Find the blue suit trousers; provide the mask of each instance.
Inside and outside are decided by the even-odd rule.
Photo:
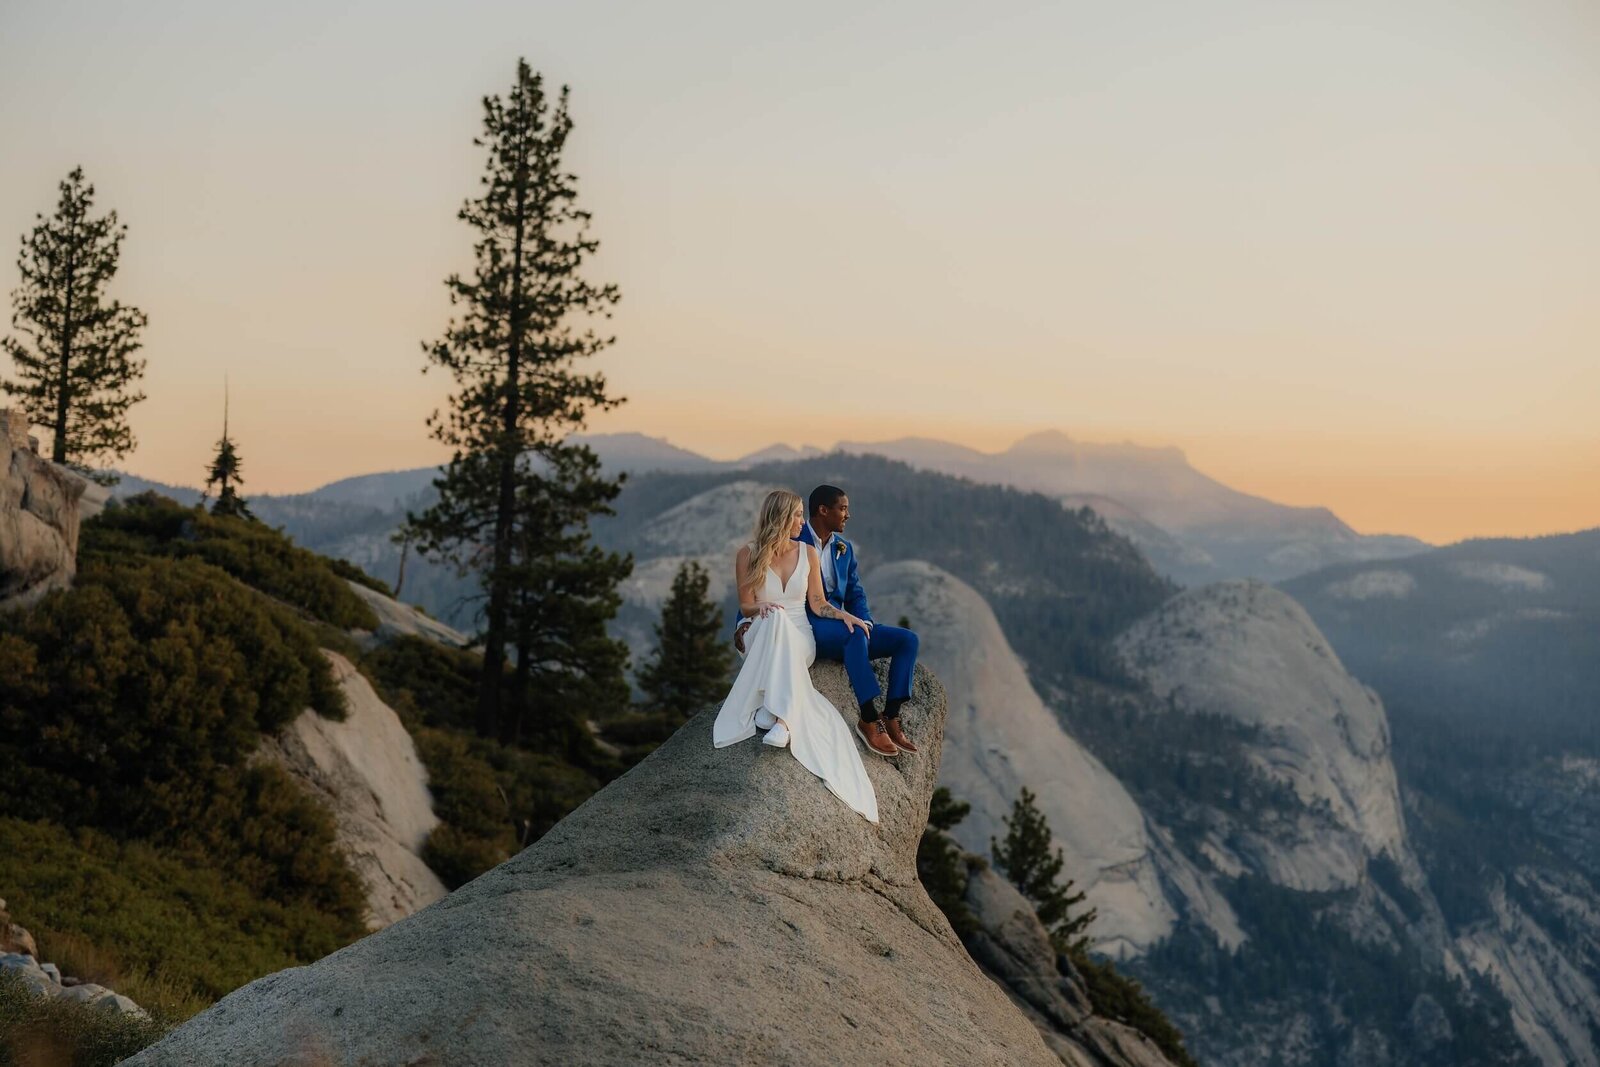
[[[859,703],[875,699],[882,691],[869,661],[886,657],[891,657],[888,685],[889,702],[903,701],[909,698],[919,644],[917,633],[900,627],[878,624],[872,625],[870,639],[860,626],[852,634],[841,620],[812,617],[811,621],[819,658],[842,660]]]

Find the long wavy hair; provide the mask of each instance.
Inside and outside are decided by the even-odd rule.
[[[791,539],[789,534],[797,508],[803,513],[802,499],[794,492],[784,489],[778,489],[768,493],[759,511],[753,544],[744,581],[745,587],[759,583],[779,550]]]

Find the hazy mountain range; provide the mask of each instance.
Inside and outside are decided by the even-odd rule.
[[[1396,558],[1429,548],[1425,542],[1403,535],[1359,535],[1326,508],[1288,506],[1235,490],[1191,467],[1179,449],[1080,442],[1054,431],[1027,436],[1002,453],[988,453],[926,437],[877,442],[840,442],[832,451],[886,456],[920,469],[1042,493],[1070,508],[1088,507],[1137,545],[1160,572],[1186,585],[1240,576],[1280,581],[1333,563]],[[741,470],[816,457],[824,452],[813,446],[773,445],[732,461],[718,461],[641,433],[579,435],[613,471],[691,473]],[[304,494],[258,498],[257,512],[267,517],[281,505],[302,514],[322,501],[388,510],[415,504],[419,494],[429,493],[434,469],[415,469],[345,478]],[[186,502],[197,494],[126,475],[122,493],[153,486]]]

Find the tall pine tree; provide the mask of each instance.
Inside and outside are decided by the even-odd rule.
[[[1057,951],[1064,954],[1080,953],[1087,947],[1088,938],[1080,934],[1097,916],[1096,908],[1077,916],[1070,915],[1070,909],[1085,899],[1085,893],[1072,894],[1073,880],[1058,881],[1065,861],[1059,848],[1052,854],[1049,847],[1052,838],[1045,815],[1037,809],[1034,794],[1025,786],[1013,806],[1012,814],[1004,819],[1007,829],[1006,839],[1000,843],[991,838],[991,852],[996,867],[1034,904],[1038,917],[1049,932]]]
[[[576,177],[562,169],[562,153],[572,126],[565,86],[552,102],[541,78],[521,58],[509,97],[485,97],[482,136],[473,141],[489,153],[480,196],[465,203],[457,216],[477,230],[475,273],[469,280],[453,273],[445,282],[459,313],[439,341],[423,345],[430,364],[450,372],[456,385],[447,415],[435,410],[428,421],[434,437],[453,450],[435,486],[439,499],[420,514],[408,514],[407,526],[417,549],[478,572],[484,596],[483,669],[477,699],[477,727],[486,736],[502,734],[508,644],[525,651],[511,690],[514,701],[525,702],[545,639],[565,626],[586,627],[583,615],[613,602],[601,590],[620,573],[609,557],[586,550],[586,516],[604,510],[618,483],[607,489],[589,450],[566,441],[593,410],[607,410],[623,402],[609,395],[603,374],[577,372],[574,364],[605,349],[615,338],[597,335],[586,323],[595,315],[608,318],[619,296],[616,286],[591,284],[580,273],[599,243],[588,235],[589,213],[576,206]],[[584,608],[543,603],[576,584],[584,585]],[[591,635],[574,632],[570,644],[595,648]],[[609,679],[593,679],[603,687],[621,679],[618,665]],[[560,512],[559,526],[542,514],[547,508]]]
[[[146,397],[132,387],[144,371],[145,361],[135,357],[147,318],[141,310],[107,298],[106,289],[117,269],[126,226],[119,224],[115,210],[97,218],[92,216],[94,189],[78,166],[59,184],[60,196],[54,217],[39,215],[32,233],[23,237],[18,263],[22,284],[12,292],[12,324],[27,340],[7,335],[0,343],[16,365],[16,381],[0,380],[0,388],[18,399],[31,422],[49,428],[53,438],[51,458],[103,484],[115,484],[117,476],[90,468],[92,463],[112,461],[130,452],[136,443],[126,418],[127,408]]]
[[[681,722],[704,706],[726,695],[733,655],[716,605],[708,598],[709,574],[697,561],[690,560],[679,567],[655,629],[657,645],[653,658],[640,668],[637,679],[651,710],[664,713]]]
[[[247,503],[237,492],[237,486],[243,482],[241,473],[242,463],[228,429],[228,399],[225,386],[225,403],[222,436],[216,446],[217,451],[207,471],[207,477],[201,499],[203,505],[214,487],[218,490],[218,496],[211,508],[212,513],[254,519]]]

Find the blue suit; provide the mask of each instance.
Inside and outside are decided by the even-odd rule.
[[[890,656],[889,687],[886,712],[897,715],[898,705],[909,698],[919,642],[915,632],[904,628],[873,623],[869,634],[859,627],[852,633],[842,620],[820,618],[807,605],[807,615],[812,626],[818,656],[843,662],[858,702],[862,705],[883,693],[869,661]],[[836,578],[833,591],[826,593],[831,604],[861,619],[872,622],[868,600],[860,582],[853,546],[836,535],[835,546],[828,554],[833,559],[819,558],[819,566],[832,569]],[[807,521],[797,540],[817,548],[816,536]],[[734,617],[735,631],[743,618],[736,607]],[[827,592],[828,584],[824,578],[823,587]]]

